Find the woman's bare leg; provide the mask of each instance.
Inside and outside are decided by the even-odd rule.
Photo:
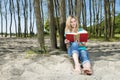
[[[72,57],[73,57],[74,62],[75,66],[75,71],[77,72],[81,72],[80,63],[79,64],[78,54],[77,53],[73,53]]]

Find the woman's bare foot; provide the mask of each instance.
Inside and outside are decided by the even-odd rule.
[[[81,70],[80,65],[75,65],[74,71],[80,73],[81,73]]]
[[[83,68],[83,70],[84,74],[88,75],[92,75],[92,70],[89,68]]]

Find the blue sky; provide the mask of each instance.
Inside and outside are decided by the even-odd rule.
[[[47,14],[48,12],[47,12],[47,3],[46,3],[46,0],[44,0],[43,7],[44,8],[44,17],[45,17],[45,21],[47,19],[47,16],[48,14]],[[7,11],[8,11],[7,17],[8,17],[7,20],[8,20],[7,26],[8,26],[8,29],[7,30],[9,34],[9,26],[10,26],[10,14],[9,14],[9,5],[7,5],[7,8],[8,8]],[[116,0],[116,13],[118,14],[118,13],[120,13],[120,0]],[[24,18],[23,18],[23,12],[21,14],[22,14],[22,16],[21,16],[21,27],[22,27],[22,33],[24,31]],[[4,16],[5,14],[3,16],[3,30],[5,32],[6,31],[6,28],[5,27],[6,27],[6,25],[5,25],[6,23],[5,23],[5,16]],[[88,10],[89,8],[88,8],[89,6],[88,5],[89,5],[89,2],[86,2],[87,3],[87,21],[89,21],[89,10]],[[7,0],[1,0],[2,1],[2,12],[5,12],[5,9],[4,8],[5,5],[4,4],[3,1],[7,1]],[[15,32],[15,24],[13,19],[13,23],[12,23],[12,32]],[[34,24],[34,32],[36,33],[37,30],[36,30],[36,27],[35,28],[36,24]],[[0,32],[1,32],[1,16],[0,16]],[[28,29],[30,25],[29,25],[30,20],[28,19]],[[33,16],[32,16],[32,21],[36,21],[33,19]],[[15,5],[16,4],[15,0],[13,0]],[[32,12],[32,15],[33,15],[33,12]],[[31,16],[28,14],[28,16]],[[16,19],[17,19],[17,16],[16,16]],[[86,24],[89,25],[89,23]],[[88,0],[85,1],[88,1]],[[29,11],[29,8],[28,8]],[[9,0],[8,0],[9,1]],[[28,1],[29,1],[29,0]],[[33,1],[33,0],[32,0]],[[21,3],[22,4],[22,3]],[[33,7],[33,6],[32,7]],[[22,8],[22,7],[21,7]],[[103,11],[104,12],[104,11]],[[104,14],[104,13],[103,13]],[[29,30],[29,29],[28,30]]]

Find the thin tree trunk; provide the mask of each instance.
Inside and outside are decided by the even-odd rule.
[[[18,19],[18,37],[22,37],[21,32],[21,24],[20,11],[20,0],[17,0],[17,7]]]
[[[101,0],[100,3],[100,24],[99,33],[99,37],[101,37],[102,31],[103,30],[102,23],[102,16],[103,18],[102,13],[102,2],[104,1]]]
[[[2,7],[2,3],[1,5],[2,0],[0,0],[0,10],[1,22],[1,35],[3,38],[3,18]]]
[[[38,40],[40,48],[40,51],[41,49],[44,53],[46,51],[45,47],[44,44],[45,46],[44,37],[44,27],[42,22],[41,11],[40,7],[39,6],[39,0],[34,0],[34,7],[36,19],[37,33]]]
[[[110,9],[110,5],[109,0],[107,0],[107,18],[108,30],[108,34],[107,32],[108,38],[110,38],[111,32],[111,16]]]
[[[10,4],[9,9],[10,7],[9,11],[10,9],[10,16],[11,14],[10,18],[11,16],[10,20],[11,18],[10,23],[10,28],[9,26],[10,30],[10,37],[12,37],[12,30],[11,32],[12,24],[12,19],[13,21],[12,16],[12,11],[13,7],[12,0],[10,0]]]
[[[107,25],[108,27],[107,22],[107,3],[106,5],[107,1],[108,0],[104,0],[104,12],[105,16],[104,25],[104,36],[105,40],[108,40],[107,31]]]
[[[8,14],[7,7],[8,0],[6,0],[4,1],[5,9],[5,15],[6,27],[5,37],[7,37],[8,33],[7,32],[8,25],[6,24],[8,23],[7,14]]]
[[[89,6],[90,18],[90,36],[92,33],[92,17],[91,4],[91,0],[89,0]]]
[[[23,0],[22,2],[23,6],[24,18],[24,37],[27,37],[27,31],[28,33],[27,29],[28,25],[27,26],[28,20],[27,22],[28,16],[28,10],[27,12],[28,5],[27,0]]]
[[[15,33],[17,38],[17,26],[16,19],[15,14],[16,16],[15,11],[15,6],[13,0],[12,0],[13,8],[13,12],[15,25]]]
[[[49,27],[50,30],[50,33],[51,45],[53,49],[56,49],[57,48],[57,44],[56,33],[55,23],[54,20],[55,22],[54,17],[54,11],[53,0],[48,0],[48,10],[49,24],[50,29]]]
[[[32,0],[29,0],[29,6],[30,18],[30,28],[29,26],[30,33],[30,37],[34,36],[33,35],[32,28]]]
[[[72,0],[68,0],[68,4],[69,10],[69,15],[73,15],[73,1]]]
[[[64,31],[65,27],[66,15],[65,4],[65,0],[59,0],[59,6],[60,20],[60,49],[62,50],[66,50],[65,44],[64,41]]]
[[[58,0],[54,0],[54,7],[56,19],[55,20],[56,32],[56,36],[57,34],[57,29],[59,34],[60,34],[60,33],[59,20],[59,5]]]
[[[86,20],[86,4],[85,0],[83,0],[82,3],[82,12],[83,24],[83,28],[86,29],[87,29],[86,24],[87,23]]]
[[[95,7],[94,9],[95,5],[95,1],[93,0],[92,1],[92,6],[93,10],[92,8],[93,12],[93,27],[92,30],[94,38],[95,36],[95,31],[96,33],[95,29],[96,31],[95,26]]]
[[[111,31],[111,38],[115,37],[114,36],[114,32],[115,22],[115,0],[112,0],[112,18]]]
[[[78,21],[80,25],[80,21],[81,11],[81,6],[80,8],[81,4],[81,1],[79,0],[75,0],[75,6],[76,4],[75,9],[76,10],[75,13],[78,18]]]

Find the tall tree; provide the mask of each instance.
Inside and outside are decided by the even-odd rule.
[[[12,1],[13,7],[13,13],[15,26],[15,32],[17,38],[17,24],[16,17],[16,13],[15,2],[13,2],[13,0]]]
[[[2,0],[0,0],[0,11],[1,23],[1,34],[3,38],[3,19],[2,6]]]
[[[107,27],[108,33],[107,34],[108,38],[110,38],[111,30],[111,19],[110,6],[110,1],[108,0],[107,1],[106,5],[107,3],[106,7],[107,5],[107,21],[108,27],[107,25],[108,29]]]
[[[104,0],[104,12],[105,16],[104,25],[104,36],[105,40],[109,40],[108,39],[107,32],[108,34],[107,28],[108,24],[107,26],[107,0]]]
[[[92,17],[91,4],[91,0],[89,0],[89,7],[90,19],[90,36],[92,32]]]
[[[44,44],[45,46],[44,37],[44,27],[42,21],[41,10],[39,6],[39,0],[34,0],[34,7],[36,20],[37,34],[39,44],[40,48],[40,50],[41,50],[45,51],[45,47]]]
[[[10,20],[11,18],[10,23],[10,28],[9,26],[10,34],[10,38],[12,35],[12,30],[11,32],[12,26],[13,17],[12,16],[13,16],[12,11],[13,11],[13,7],[12,0],[9,0],[10,2],[9,8],[10,12],[10,17],[11,17]]]
[[[18,37],[19,37],[23,36],[21,34],[21,19],[20,15],[21,17],[20,12],[20,0],[16,0],[17,2],[17,10],[18,22]]]
[[[62,50],[66,50],[65,44],[64,41],[64,32],[66,19],[66,13],[65,4],[65,0],[59,0],[59,8],[60,18],[59,22],[60,20],[60,49]]]
[[[7,7],[8,0],[4,0],[5,10],[5,15],[6,27],[5,37],[7,37],[8,33],[7,34],[8,24],[7,26],[8,22],[7,15],[8,14]]]
[[[78,21],[80,25],[81,12],[81,0],[75,0],[75,14],[78,18]]]
[[[92,29],[93,33],[94,38],[96,33],[95,29],[96,31],[95,26],[95,0],[92,0],[92,6],[93,18],[93,27]]]
[[[32,20],[32,9],[33,11],[32,6],[32,1],[34,0],[29,0],[29,7],[30,19],[30,28],[29,26],[30,33],[30,37],[34,36],[33,35],[33,31]]]
[[[73,9],[73,0],[68,0],[68,3],[69,15],[73,15],[74,14]]]
[[[99,31],[99,35],[97,36],[101,37],[102,31],[103,30],[102,25],[103,16],[102,11],[103,13],[102,9],[103,11],[102,6],[103,0],[100,0],[100,4],[99,2],[100,5],[100,9],[99,7],[100,11],[100,25],[98,33]]]
[[[112,19],[111,24],[111,35],[110,35],[112,39],[114,37],[114,33],[115,21],[115,0],[111,0],[112,6],[112,16],[111,21]]]
[[[83,26],[84,29],[88,29],[87,28],[86,22],[87,24],[86,15],[86,4],[85,0],[82,0],[82,8],[81,6],[82,10],[82,14]]]
[[[58,0],[54,0],[54,5],[55,17],[56,17],[55,20],[56,31],[57,29],[56,34],[57,36],[57,33],[61,34],[60,33],[59,24],[59,14],[60,16],[59,11],[59,5]],[[58,31],[58,32],[57,32],[57,31]]]
[[[51,44],[53,49],[57,48],[57,44],[56,33],[55,23],[54,20],[55,22],[54,18],[55,20],[54,15],[54,11],[53,0],[49,0],[47,1],[48,3],[48,12],[49,22],[50,36]]]
[[[28,28],[27,30],[28,24],[27,26],[28,22],[28,2],[27,1],[29,0],[23,0],[22,3],[23,7],[24,19],[24,37],[27,37],[28,33]]]

